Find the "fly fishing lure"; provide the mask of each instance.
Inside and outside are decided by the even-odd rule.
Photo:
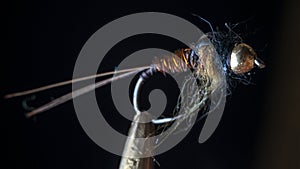
[[[256,53],[252,47],[242,42],[241,38],[230,29],[228,33],[214,32],[211,26],[212,32],[203,35],[195,45],[191,45],[190,48],[176,50],[173,55],[154,60],[150,66],[146,66],[109,72],[93,75],[54,84],[31,90],[6,95],[5,98],[9,98],[26,95],[56,87],[102,76],[111,75],[115,75],[114,77],[92,84],[62,96],[26,114],[27,118],[50,109],[67,101],[114,81],[142,71],[134,89],[133,100],[133,105],[137,115],[144,111],[140,109],[140,95],[143,84],[147,81],[147,79],[157,72],[168,73],[181,73],[190,70],[193,76],[188,76],[185,81],[178,100],[177,107],[174,111],[173,117],[151,120],[155,124],[162,124],[175,123],[174,128],[168,133],[172,133],[183,121],[196,115],[200,111],[204,109],[209,103],[209,97],[213,91],[219,88],[224,88],[223,83],[229,78],[236,78],[243,79],[254,67],[263,68],[265,67],[264,63],[258,58]],[[182,108],[179,112],[178,107]]]
[[[211,106],[211,96],[216,90],[229,91],[226,84],[231,83],[231,79],[237,79],[243,82],[247,81],[248,74],[254,67],[261,68],[265,67],[264,63],[258,58],[256,53],[252,47],[244,43],[240,37],[227,25],[230,30],[226,33],[217,31],[215,32],[209,22],[198,16],[202,20],[208,23],[212,31],[207,33],[201,37],[196,44],[192,45],[189,48],[176,50],[172,55],[162,58],[153,60],[152,64],[145,66],[97,74],[54,84],[26,91],[6,95],[5,98],[9,98],[26,95],[61,86],[86,80],[109,75],[114,75],[114,77],[106,79],[73,91],[25,114],[28,118],[57,106],[67,101],[94,90],[97,88],[119,79],[124,78],[137,73],[142,72],[138,79],[133,92],[133,106],[136,114],[129,132],[127,141],[124,148],[123,155],[119,169],[132,168],[147,168],[151,169],[154,161],[150,158],[141,159],[137,157],[145,151],[151,151],[159,147],[169,135],[175,132],[184,121],[188,121],[199,114],[199,112],[205,112],[201,115],[200,119],[204,117],[214,109],[218,108],[218,103]],[[141,93],[143,86],[155,73],[172,74],[177,74],[186,72],[191,70],[192,74],[187,75],[181,89],[177,104],[171,117],[153,119],[151,115],[141,109]],[[155,140],[155,144],[146,145],[145,142],[136,142],[133,138],[140,137],[148,138],[160,132],[167,132],[159,140]],[[139,120],[145,118],[150,119],[151,123],[145,124],[141,124],[135,123]],[[164,130],[171,125],[172,129]],[[191,123],[187,123],[189,128]]]
[[[189,118],[190,119],[203,110],[205,113],[200,118],[204,117],[212,110],[207,111],[205,108],[209,105],[209,98],[212,92],[218,89],[226,87],[222,84],[230,78],[240,79],[241,81],[246,80],[247,73],[251,71],[254,67],[261,68],[259,69],[266,67],[262,60],[258,58],[256,53],[252,47],[242,42],[239,37],[234,40],[232,35],[230,40],[228,34],[212,32],[201,37],[197,44],[191,46],[191,48],[176,50],[173,55],[162,59],[158,59],[146,70],[140,75],[135,87],[133,101],[134,108],[137,114],[144,112],[139,107],[140,95],[143,84],[156,72],[169,73],[178,73],[185,72],[188,70],[192,70],[192,76],[187,77],[184,83],[178,100],[177,107],[174,111],[173,117],[160,119],[154,119],[151,121],[155,124],[167,124],[160,127],[164,129],[172,123],[172,127],[164,138],[155,146],[157,147],[167,138],[169,134],[173,133],[182,122]],[[212,43],[206,42],[209,38]],[[210,107],[210,109],[213,109],[217,107]],[[224,90],[231,90],[229,89],[221,89]]]

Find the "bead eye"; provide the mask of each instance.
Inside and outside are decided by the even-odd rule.
[[[265,65],[262,60],[260,60],[257,56],[256,52],[253,49],[253,48],[248,45],[244,43],[239,43],[241,44],[236,45],[233,49],[230,56],[230,67],[233,72],[237,74],[241,74],[246,73],[250,71],[254,68],[255,65],[260,68],[264,68],[265,66]]]

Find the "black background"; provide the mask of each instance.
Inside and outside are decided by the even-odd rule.
[[[218,128],[210,139],[201,145],[197,141],[203,121],[196,124],[186,138],[173,149],[156,157],[161,169],[176,168],[201,168],[206,169],[222,168],[226,169],[251,168],[279,168],[285,164],[289,164],[288,168],[296,168],[297,162],[296,153],[299,157],[299,133],[292,133],[288,139],[273,143],[274,138],[283,137],[282,133],[292,130],[297,132],[299,127],[298,123],[292,126],[281,129],[277,127],[288,123],[289,113],[279,116],[276,110],[283,110],[288,104],[281,104],[283,100],[290,100],[294,103],[299,97],[292,98],[288,96],[277,95],[273,92],[292,91],[297,94],[297,81],[291,81],[283,83],[283,77],[288,76],[295,80],[297,76],[297,55],[279,55],[278,53],[285,54],[284,44],[292,44],[287,46],[296,49],[298,42],[287,39],[285,33],[292,39],[297,39],[296,25],[292,23],[297,18],[290,18],[291,22],[285,19],[290,16],[297,16],[292,11],[296,11],[292,2],[287,1],[276,1],[264,2],[259,0],[247,1],[199,1],[172,1],[166,2],[158,1],[123,2],[103,1],[91,2],[83,1],[79,2],[45,1],[16,1],[8,5],[10,12],[6,13],[8,30],[4,34],[8,37],[1,60],[1,95],[37,87],[72,78],[73,69],[77,57],[83,45],[93,33],[106,24],[115,19],[133,13],[150,11],[170,13],[179,16],[192,22],[205,32],[211,31],[207,25],[192,15],[193,12],[210,21],[214,28],[227,31],[223,23],[236,23],[247,20],[246,24],[242,24],[234,30],[243,36],[245,42],[252,46],[267,65],[266,69],[257,72],[253,76],[251,85],[239,84],[228,98],[224,114]],[[26,119],[21,103],[26,97],[1,100],[1,109],[4,138],[3,151],[8,168],[44,168],[99,168],[114,169],[118,168],[120,157],[107,152],[92,142],[82,129],[78,121],[71,101],[31,119]],[[169,50],[173,50],[182,47],[169,41],[162,41],[163,37],[141,36],[122,42],[115,51],[117,57],[102,65],[101,71],[113,70],[113,66],[122,58],[139,49],[151,47],[163,47]],[[31,102],[35,106],[45,103],[62,94],[71,91],[71,86],[67,86],[37,94],[36,101]],[[103,99],[104,94],[110,91],[111,87],[107,86],[97,90],[100,106],[104,110],[114,111],[112,103]],[[119,123],[114,115],[106,115],[107,120],[119,131],[126,133],[129,124]],[[288,86],[278,86],[279,83],[284,84],[295,83],[293,90],[288,90]],[[297,146],[285,151],[286,145]],[[289,67],[293,67],[292,72],[284,71]],[[269,110],[275,104],[279,107]],[[300,115],[292,117],[297,119]]]

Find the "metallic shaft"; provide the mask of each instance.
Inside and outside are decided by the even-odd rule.
[[[128,138],[125,144],[122,157],[120,164],[119,169],[154,169],[154,164],[153,159],[151,155],[153,151],[154,144],[150,139],[146,141],[143,139],[137,139],[140,138],[146,138],[154,134],[155,128],[151,120],[152,119],[150,114],[146,112],[142,112],[140,113],[135,115],[134,119],[129,130]],[[145,158],[139,158],[144,155],[148,156]],[[147,121],[149,123],[144,123]]]

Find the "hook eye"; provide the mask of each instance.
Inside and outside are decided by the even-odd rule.
[[[265,63],[259,58],[257,56],[254,61],[255,65],[259,68],[261,69],[266,67]]]

